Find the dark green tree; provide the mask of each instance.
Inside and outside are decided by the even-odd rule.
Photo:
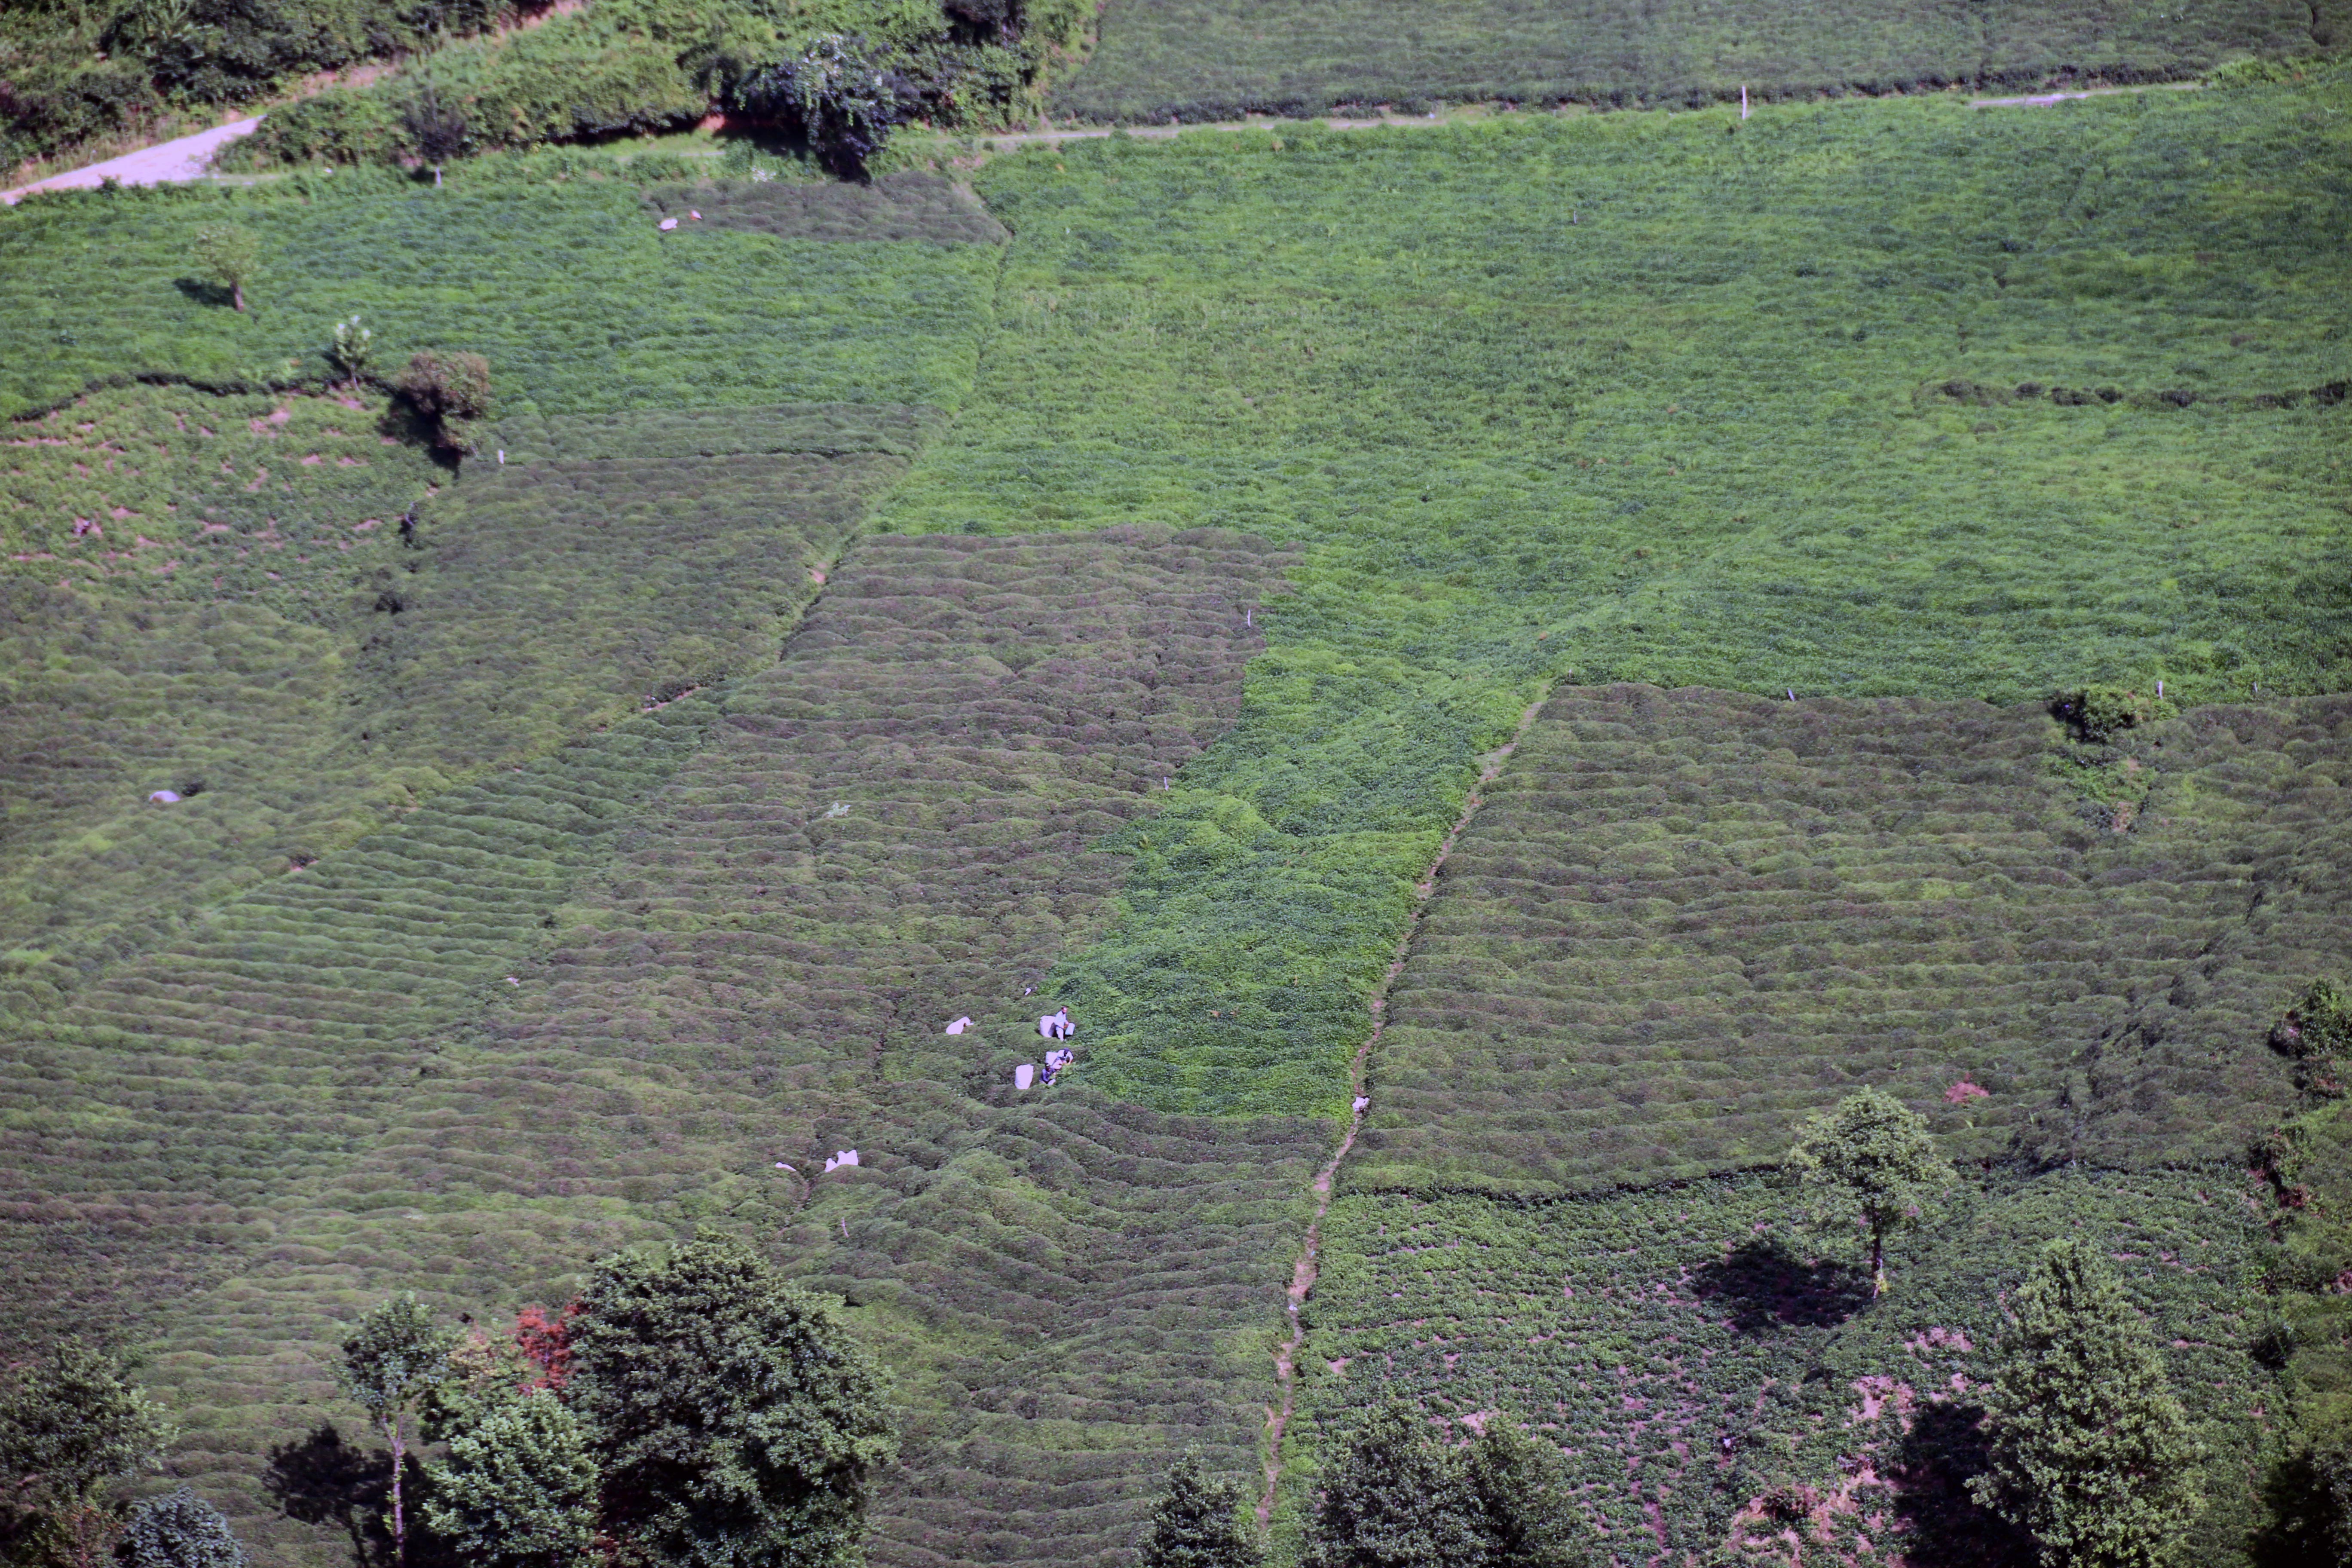
[[[1241,1487],[1231,1481],[1207,1479],[1197,1454],[1186,1453],[1170,1467],[1163,1494],[1138,1546],[1140,1568],[1255,1568],[1264,1555],[1255,1533],[1244,1521],[1244,1496]]]
[[[481,1408],[472,1424],[449,1437],[446,1457],[427,1468],[433,1485],[424,1509],[430,1529],[469,1568],[552,1568],[580,1560],[596,1532],[599,1477],[579,1421],[552,1392],[533,1389]]]
[[[469,353],[425,350],[415,353],[408,363],[394,378],[394,389],[433,426],[435,444],[460,454],[473,451],[472,424],[488,413],[491,395],[491,372],[486,357]]]
[[[2202,1456],[2147,1327],[2126,1300],[2112,1265],[2095,1248],[2066,1239],[2047,1246],[2018,1295],[2015,1318],[2001,1337],[1988,1408],[1992,1436],[1990,1469],[1969,1483],[1977,1500],[2032,1534],[2045,1568],[2152,1568],[2202,1507],[2195,1479]]]
[[[67,1341],[16,1385],[0,1405],[0,1494],[10,1506],[39,1516],[36,1542],[39,1555],[85,1568],[101,1562],[117,1529],[119,1514],[102,1497],[109,1483],[160,1464],[162,1451],[178,1434],[162,1407],[142,1391],[128,1383],[115,1357],[79,1342]]]
[[[661,1261],[620,1255],[598,1264],[572,1326],[567,1401],[582,1418],[604,1475],[604,1523],[630,1559],[704,1568],[839,1568],[860,1561],[869,1478],[896,1454],[882,1373],[857,1346],[826,1301],[798,1289],[737,1240],[707,1231]]]
[[[1305,1568],[1487,1568],[1494,1547],[1459,1452],[1438,1444],[1417,1411],[1393,1399],[1371,1414],[1326,1476],[1301,1561]]]
[[[1497,1416],[1489,1420],[1465,1456],[1466,1476],[1490,1542],[1489,1568],[1581,1568],[1588,1561],[1584,1533],[1570,1495],[1565,1467],[1556,1447],[1531,1437],[1516,1425]]]
[[[1885,1291],[1884,1255],[1886,1237],[1915,1223],[1926,1203],[1953,1182],[1952,1169],[1937,1151],[1925,1120],[1895,1098],[1867,1088],[1853,1094],[1802,1129],[1785,1161],[1785,1168],[1798,1179],[1808,1196],[1807,1224],[1819,1235],[1849,1235],[1857,1225],[1866,1235],[1874,1296]]]
[[[224,1515],[184,1485],[171,1492],[142,1502],[130,1514],[116,1549],[116,1559],[122,1568],[247,1568],[248,1558]]]
[[[456,1335],[437,1323],[432,1311],[409,1292],[386,1300],[366,1314],[342,1344],[344,1361],[339,1373],[347,1394],[367,1413],[383,1433],[392,1449],[390,1507],[396,1563],[405,1563],[405,1521],[402,1484],[414,1413],[448,1376],[448,1358]]]

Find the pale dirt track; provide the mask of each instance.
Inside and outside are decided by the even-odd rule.
[[[0,201],[13,205],[25,195],[38,191],[96,187],[110,177],[126,185],[145,185],[190,181],[205,176],[214,152],[228,142],[250,133],[260,122],[258,115],[149,147],[78,170],[54,175],[0,194]]]

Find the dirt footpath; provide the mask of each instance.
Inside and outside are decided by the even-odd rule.
[[[194,180],[206,174],[212,154],[224,143],[249,133],[261,122],[257,115],[152,146],[78,170],[56,175],[0,194],[0,201],[13,205],[24,195],[36,191],[96,187],[110,177],[126,185],[143,185]]]

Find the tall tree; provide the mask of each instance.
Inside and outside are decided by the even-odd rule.
[[[424,1510],[434,1533],[472,1568],[554,1568],[579,1561],[595,1535],[599,1479],[581,1424],[554,1393],[541,1389],[514,1394],[491,1406],[448,1439],[446,1458],[428,1468],[433,1485]]]
[[[1255,1531],[1243,1520],[1245,1500],[1242,1489],[1233,1481],[1207,1479],[1197,1453],[1186,1453],[1171,1465],[1162,1496],[1139,1544],[1139,1568],[1255,1568],[1264,1554]]]
[[[126,1522],[115,1554],[121,1568],[248,1568],[248,1558],[224,1515],[184,1485],[169,1493],[144,1500],[132,1510]]]
[[[339,1373],[347,1394],[374,1420],[392,1448],[391,1513],[396,1563],[405,1563],[405,1523],[403,1486],[412,1415],[447,1376],[454,1333],[438,1324],[431,1310],[409,1291],[385,1300],[364,1315],[342,1346],[344,1361]]]
[[[178,1434],[160,1405],[127,1381],[115,1357],[77,1341],[62,1342],[0,1403],[0,1479],[7,1504],[38,1513],[45,1555],[84,1568],[102,1562],[117,1529],[118,1513],[101,1496],[108,1483],[160,1464],[162,1452]]]
[[[1489,1419],[1465,1456],[1466,1478],[1483,1520],[1490,1546],[1489,1568],[1580,1568],[1588,1562],[1583,1531],[1569,1493],[1566,1470],[1557,1448],[1528,1436],[1520,1427],[1498,1415]]]
[[[1884,1091],[1866,1089],[1854,1093],[1801,1130],[1784,1166],[1798,1178],[1809,1197],[1808,1222],[1819,1234],[1849,1234],[1858,1223],[1866,1236],[1874,1297],[1885,1292],[1885,1247],[1887,1237],[1916,1223],[1924,1205],[1954,1180],[1952,1168],[1937,1151],[1924,1119]]]
[[[1305,1568],[1488,1568],[1492,1547],[1476,1495],[1472,1491],[1460,1455],[1434,1441],[1425,1420],[1402,1401],[1391,1400],[1371,1414],[1325,1478],[1301,1562]]]
[[[581,1415],[603,1473],[605,1528],[635,1560],[698,1565],[770,1568],[846,1568],[861,1560],[868,1480],[896,1453],[882,1373],[856,1345],[826,1300],[799,1289],[737,1240],[707,1231],[661,1261],[620,1255],[598,1264],[572,1328],[566,1402]]]
[[[2000,1341],[1989,1408],[1993,1440],[1990,1470],[1969,1483],[1979,1500],[2032,1534],[2045,1568],[2152,1568],[2202,1506],[2195,1479],[2202,1456],[2147,1327],[2127,1301],[2113,1267],[2102,1254],[2076,1240],[2051,1243],[2018,1294],[2014,1319]]]

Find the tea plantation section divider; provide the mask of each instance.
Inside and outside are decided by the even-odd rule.
[[[1598,0],[1537,5],[1519,0],[1475,0],[1438,10],[1391,0],[1240,5],[1231,0],[1110,0],[1100,23],[1100,42],[1086,64],[1053,93],[1055,113],[1128,123],[1227,118],[1248,112],[1312,116],[1339,106],[1398,105],[1412,112],[1433,101],[1696,105],[1751,91],[1759,100],[1827,93],[1926,90],[1954,83],[2038,85],[2052,78],[2143,81],[2192,77],[2236,55],[2300,55],[2352,38],[2352,16],[2340,4],[2302,5],[2275,0],[2209,0],[2183,6],[2140,0],[2111,7],[2006,0],[1974,6],[1874,6],[1846,0],[1771,0],[1734,7],[1677,0],[1663,5]]]

